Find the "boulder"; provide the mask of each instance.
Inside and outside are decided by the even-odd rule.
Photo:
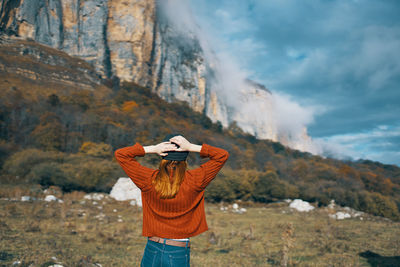
[[[142,207],[141,190],[132,182],[133,181],[129,178],[120,177],[116,183],[113,187],[110,193],[110,197],[111,197],[119,201],[134,200],[135,200],[136,205]]]
[[[295,199],[290,203],[289,207],[297,210],[298,211],[302,212],[306,212],[310,211],[314,209],[314,206],[313,206],[309,203],[300,199]]]

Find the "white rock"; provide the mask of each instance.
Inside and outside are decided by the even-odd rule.
[[[245,208],[240,208],[240,212],[242,213],[247,212],[247,209]]]
[[[117,212],[117,209],[113,209],[113,212]]]
[[[332,199],[330,202],[330,205],[329,203],[328,208],[333,209],[335,208],[336,204],[335,205],[335,200]]]
[[[61,199],[56,200],[60,203],[64,203],[65,202]]]
[[[47,195],[44,200],[48,202],[55,201],[57,201],[57,198],[53,195]]]
[[[290,199],[284,199],[284,202],[289,203],[293,201]]]
[[[303,212],[307,212],[312,210],[315,208],[312,205],[307,202],[300,199],[296,199],[294,200],[293,200],[289,206],[289,207],[297,210],[298,211]]]
[[[135,204],[133,204],[141,207],[142,205],[141,192],[139,188],[134,184],[130,178],[128,178],[120,177],[116,183],[113,187],[110,193],[110,197],[111,197],[119,201],[135,200]],[[132,205],[132,201],[131,201],[131,205]]]
[[[105,199],[105,195],[101,193],[94,193],[90,194],[86,194],[84,197],[84,199],[92,200],[96,200],[99,201],[103,199],[104,197]]]
[[[62,267],[64,266],[59,264],[56,264],[48,266],[49,267]]]
[[[232,207],[233,207],[233,209],[237,210],[239,207],[237,203],[234,203]]]
[[[19,260],[15,261],[12,263],[13,266],[18,265],[22,264],[21,263],[21,261]]]
[[[340,211],[332,215],[330,215],[330,217],[338,220],[342,220],[347,218],[351,218],[351,215],[349,213],[341,212]]]
[[[21,199],[21,201],[25,202],[26,201],[30,201],[31,199],[31,197],[29,196],[22,196]]]

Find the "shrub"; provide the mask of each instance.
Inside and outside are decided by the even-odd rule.
[[[5,171],[9,174],[17,176],[24,177],[28,174],[35,165],[46,162],[60,162],[63,158],[63,154],[59,152],[49,151],[44,151],[36,149],[27,149],[15,153],[6,160],[3,167]]]
[[[30,182],[34,183],[38,183],[46,187],[53,185],[56,185],[62,188],[68,187],[66,174],[62,170],[62,164],[54,162],[45,162],[34,166],[29,174],[27,175]]]
[[[210,183],[207,187],[207,188],[205,192],[205,199],[211,202],[216,202],[225,201],[230,202],[237,198],[232,187],[229,183],[229,179],[224,179],[224,177],[218,177]]]
[[[400,214],[398,208],[396,204],[390,197],[384,196],[379,193],[374,192],[372,193],[368,192],[364,192],[359,195],[360,200],[359,201],[361,210],[375,215],[390,218],[396,220],[400,220]]]
[[[79,151],[82,153],[92,156],[96,157],[109,158],[112,154],[112,147],[108,144],[102,143],[84,142],[81,147]]]
[[[114,183],[120,172],[120,168],[118,164],[114,162],[107,160],[88,160],[78,165],[76,164],[66,163],[62,165],[62,170],[66,176],[66,181],[61,186],[65,192],[66,191],[81,190],[89,192],[92,191],[109,191]]]
[[[281,181],[276,173],[272,171],[269,171],[264,174],[259,176],[257,181],[255,183],[254,187],[253,196],[254,200],[262,202],[267,202],[274,201],[278,199],[282,199],[286,197],[286,193],[285,184]]]

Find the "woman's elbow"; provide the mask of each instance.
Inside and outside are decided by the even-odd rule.
[[[119,161],[119,160],[122,156],[122,152],[121,149],[116,149],[118,150],[115,150],[114,154],[115,158]]]

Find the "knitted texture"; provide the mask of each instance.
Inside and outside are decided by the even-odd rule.
[[[145,152],[142,145],[137,143],[132,146],[121,148],[115,151],[115,157],[125,172],[141,190],[143,214],[143,221],[142,236],[154,236],[166,238],[186,238],[194,236],[208,230],[205,214],[204,205],[204,191],[208,184],[213,180],[228,158],[229,154],[226,150],[212,146],[207,144],[203,144],[200,153],[200,157],[208,157],[209,160],[196,169],[185,171],[185,177],[175,198],[171,199],[160,199],[152,185],[152,181],[158,173],[158,169],[152,169],[141,165],[134,157],[144,156]]]

